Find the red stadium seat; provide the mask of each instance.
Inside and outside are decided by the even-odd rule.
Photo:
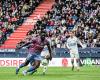
[[[26,35],[29,30],[32,30],[33,26],[36,22],[38,20],[38,16],[37,16],[38,14],[40,18],[44,16],[48,10],[50,10],[53,4],[53,2],[48,0],[45,0],[44,2],[39,5],[33,13],[33,14],[30,15],[27,19],[23,24],[21,24],[23,25],[18,28],[17,29],[14,33],[11,34],[11,35],[0,48],[2,49],[5,48],[10,49],[8,48],[12,49],[11,48],[13,49],[16,48],[17,43],[21,41],[21,40],[25,38]]]

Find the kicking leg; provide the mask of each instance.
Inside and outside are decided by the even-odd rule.
[[[28,65],[32,57],[32,55],[30,54],[28,54],[24,63],[23,63],[17,68],[16,69],[16,73],[17,75],[20,69],[21,68]]]
[[[20,69],[21,68],[28,65],[29,63],[29,61],[27,59],[25,62],[20,65],[20,66],[16,68],[16,73],[17,75]]]
[[[35,60],[34,63],[35,64],[30,67],[29,68],[28,70],[24,70],[23,73],[25,76],[28,72],[32,72],[29,74],[33,74],[40,65],[40,60]]]

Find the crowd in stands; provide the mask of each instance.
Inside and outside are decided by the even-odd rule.
[[[40,33],[43,32],[45,32],[48,38],[51,39],[51,44],[55,47],[57,47],[59,44],[61,48],[65,47],[65,45],[66,41],[69,36],[69,32],[70,30],[74,30],[75,31],[75,35],[83,42],[81,43],[87,44],[87,47],[100,47],[100,3],[94,0],[55,0],[55,4],[53,5],[51,10],[46,13],[45,16],[37,21],[33,28],[33,30],[30,30],[27,34],[27,36],[25,40],[30,40],[31,37],[36,36]],[[21,25],[26,18],[28,16],[29,16],[42,0],[2,0],[0,3],[0,44],[2,44],[5,39],[20,25]],[[23,44],[23,41],[22,42]]]
[[[82,43],[87,45],[87,47],[100,47],[100,3],[96,1],[92,0],[55,0],[55,4],[53,5],[51,10],[47,12],[43,18],[38,20],[36,24],[34,25],[34,29],[29,31],[27,35],[28,35],[26,39],[27,40],[31,39],[29,38],[35,36],[36,36],[40,33],[44,31],[47,35],[48,38],[52,40],[51,44],[56,47],[57,47],[59,44],[61,48],[65,47],[65,45],[66,41],[69,36],[69,32],[70,30],[74,30],[75,31],[75,35],[80,39]]]
[[[40,2],[41,4],[42,0],[0,0],[0,45],[4,43],[5,40],[9,37],[12,32],[14,32],[14,31],[18,26],[22,25],[22,24],[27,17],[32,13],[33,13],[33,12],[35,9],[39,4]]]

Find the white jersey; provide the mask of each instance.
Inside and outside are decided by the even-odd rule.
[[[69,37],[67,40],[67,47],[70,51],[70,53],[73,53],[76,54],[74,53],[78,54],[78,48],[77,44],[80,44],[82,47],[82,44],[78,38],[74,36],[73,37]]]
[[[41,53],[42,58],[43,57],[47,57],[45,56],[50,55],[47,47],[45,47]]]

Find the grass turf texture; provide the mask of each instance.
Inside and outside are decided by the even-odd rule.
[[[71,68],[59,67],[49,67],[47,72],[46,75],[42,75],[42,68],[39,68],[37,72],[32,75],[28,75],[24,76],[22,74],[22,70],[26,68],[21,69],[18,75],[15,75],[15,68],[11,68],[7,67],[9,68],[5,67],[7,68],[3,67],[0,67],[0,80],[100,80],[100,66],[87,66],[89,67],[83,66],[79,72],[75,70],[73,71],[71,71]]]

